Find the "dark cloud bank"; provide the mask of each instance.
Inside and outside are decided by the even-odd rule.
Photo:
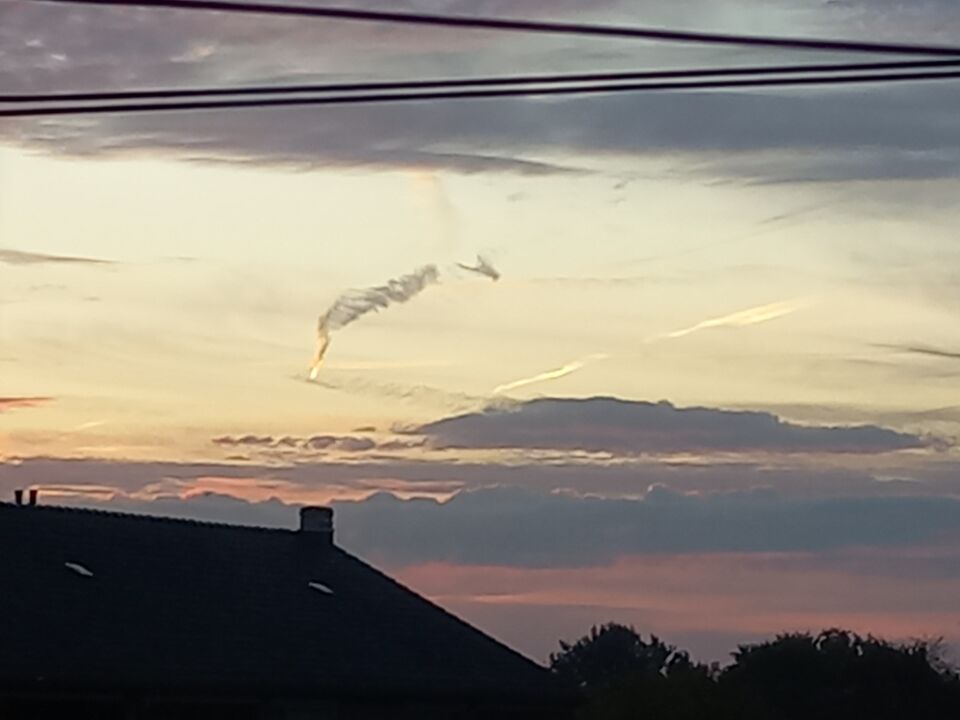
[[[338,543],[378,563],[394,567],[429,562],[527,567],[577,567],[607,564],[629,555],[654,554],[747,552],[826,552],[848,548],[900,548],[955,540],[960,529],[960,500],[941,498],[873,498],[789,499],[772,492],[735,493],[693,498],[656,486],[642,499],[602,499],[533,492],[519,488],[495,488],[461,493],[445,504],[425,499],[404,501],[383,492],[361,502],[336,502]],[[297,506],[275,500],[253,503],[222,495],[208,494],[186,500],[170,497],[148,501],[118,500],[108,504],[85,501],[86,505],[137,512],[266,526],[295,527]]]
[[[549,398],[445,419],[416,429],[416,438],[442,448],[605,451],[629,459],[615,462],[560,459],[504,463],[463,461],[441,451],[413,459],[384,455],[384,446],[364,436],[277,437],[255,434],[215,438],[216,445],[230,449],[305,452],[286,464],[174,463],[37,458],[0,463],[0,492],[31,486],[116,490],[114,499],[64,499],[122,510],[270,526],[296,526],[296,505],[282,500],[285,492],[336,488],[375,493],[363,502],[337,502],[338,535],[344,545],[376,561],[393,566],[438,561],[532,567],[585,566],[612,562],[624,555],[720,552],[819,552],[858,547],[900,547],[955,541],[960,535],[960,509],[957,464],[941,453],[928,454],[929,468],[920,461],[915,473],[885,472],[883,481],[869,473],[819,466],[823,457],[845,462],[855,454],[882,464],[900,450],[929,450],[934,441],[876,426],[810,427],[788,423],[768,413],[695,408],[603,398],[577,400]],[[179,497],[203,477],[248,482],[275,497],[259,503],[213,493]],[[671,465],[641,459],[645,453],[746,453],[744,460]],[[445,503],[432,499],[401,500],[378,489],[402,487],[409,493],[454,496]],[[351,453],[351,460],[321,460],[309,454],[329,450]],[[148,489],[152,499],[135,499]]]
[[[135,151],[175,153],[182,158],[312,167],[435,167],[467,172],[562,173],[598,157],[671,156],[710,176],[778,181],[958,178],[960,155],[953,119],[960,113],[960,90],[954,82],[931,85],[718,93],[703,92],[582,99],[432,103],[373,107],[198,113],[8,123],[2,133],[9,140],[59,153],[82,155]],[[56,89],[117,88],[330,79],[377,75],[490,74],[519,66],[547,70],[672,64],[672,54],[640,44],[577,44],[566,40],[486,37],[453,43],[421,31],[402,33],[357,27],[196,14],[55,7],[0,3],[0,44],[8,48],[0,83],[9,92]],[[553,16],[572,10],[582,17],[582,5],[530,3],[434,9]],[[910,19],[935,30],[956,16],[948,6],[924,4]],[[591,9],[607,20],[618,20],[613,2]],[[712,16],[693,7],[689,19],[694,25]],[[735,62],[764,62],[765,55],[750,56]],[[829,7],[822,7],[822,21],[835,17]]]
[[[546,398],[527,402],[512,408],[496,408],[445,419],[418,428],[412,432],[425,435],[438,447],[467,448],[530,448],[579,450],[620,454],[695,453],[723,452],[828,453],[870,454],[929,447],[937,443],[933,440],[876,426],[836,427],[803,426],[784,421],[771,413],[720,410],[707,408],[679,408],[667,402],[651,403],[598,397],[583,400]]]

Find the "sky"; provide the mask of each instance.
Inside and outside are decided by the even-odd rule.
[[[1,121],[0,126],[0,498],[37,486],[42,502],[292,528],[300,505],[333,503],[339,543],[537,661],[602,621],[625,622],[717,661],[739,644],[781,632],[839,626],[898,639],[941,636],[960,648],[960,354],[957,246],[960,86],[939,85],[739,91]],[[8,93],[701,66],[812,61],[810,55],[406,28],[129,9],[80,8],[0,0],[0,89]],[[951,44],[960,36],[960,8],[947,0],[881,0],[667,1],[406,0],[383,7],[724,31]],[[319,318],[347,293],[380,286],[432,265],[440,278],[414,297],[335,329],[315,383],[307,381]],[[502,275],[497,281],[465,269],[480,254]]]

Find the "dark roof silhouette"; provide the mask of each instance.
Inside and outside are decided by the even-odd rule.
[[[543,669],[335,546],[324,533],[253,528],[45,506],[32,507],[0,503],[0,609],[0,686],[25,691],[157,690],[187,692],[422,694],[460,696],[527,696],[553,689],[552,679]]]

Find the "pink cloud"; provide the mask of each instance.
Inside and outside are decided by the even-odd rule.
[[[499,637],[511,640],[520,650],[542,660],[557,647],[557,641],[581,636],[591,625],[613,620],[635,625],[640,631],[657,633],[673,642],[686,644],[697,656],[719,660],[737,644],[789,630],[817,630],[836,626],[892,638],[939,637],[960,641],[960,612],[952,599],[960,595],[960,577],[947,571],[960,563],[959,550],[933,547],[885,551],[866,549],[830,554],[780,553],[752,553],[633,556],[607,566],[576,569],[530,569],[429,564],[403,568],[397,573],[403,582]],[[905,567],[913,567],[908,583],[903,575]]]

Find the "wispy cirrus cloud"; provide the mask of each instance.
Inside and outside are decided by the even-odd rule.
[[[113,261],[95,258],[52,254],[26,251],[4,248],[0,248],[0,262],[12,265],[29,265],[48,264],[71,265],[93,265],[100,266],[113,265]]]
[[[6,412],[10,410],[38,407],[53,402],[55,398],[43,396],[29,396],[27,397],[0,397],[0,413]]]
[[[898,353],[955,361],[960,360],[960,351],[919,344],[877,344],[875,347]]]

